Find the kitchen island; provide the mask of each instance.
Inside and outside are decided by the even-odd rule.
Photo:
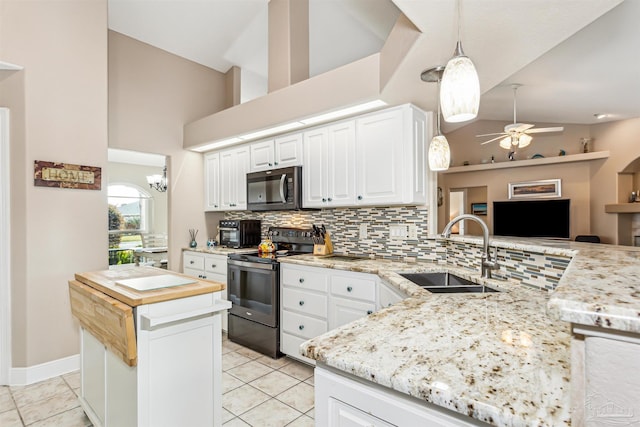
[[[122,269],[79,273],[69,283],[72,313],[80,321],[81,343],[81,390],[79,399],[86,414],[95,426],[172,426],[179,425],[204,426],[221,425],[221,328],[220,313],[229,308],[231,304],[219,297],[226,284],[197,279],[151,267],[132,267]]]
[[[594,400],[585,378],[593,373],[584,370],[585,361],[591,357],[582,340],[584,331],[574,332],[578,326],[561,321],[588,321],[591,326],[606,325],[615,333],[613,317],[628,338],[625,344],[635,346],[626,353],[627,364],[620,368],[604,365],[604,369],[621,371],[632,380],[624,383],[624,391],[637,392],[638,383],[634,382],[637,359],[632,357],[638,346],[627,334],[640,320],[627,315],[624,320],[617,318],[626,313],[640,313],[640,297],[637,286],[629,273],[640,271],[628,261],[640,253],[636,248],[541,240],[493,239],[492,245],[504,250],[521,249],[559,257],[564,256],[571,259],[554,292],[532,288],[510,280],[490,280],[479,278],[478,272],[447,263],[400,262],[388,260],[366,260],[351,262],[309,257],[293,257],[283,262],[377,274],[384,282],[405,293],[406,299],[390,307],[308,341],[301,348],[302,355],[317,360],[316,397],[329,399],[329,403],[316,401],[316,419],[320,424],[341,411],[323,388],[363,387],[374,394],[360,401],[362,414],[384,420],[394,420],[390,424],[411,425],[407,417],[393,418],[394,410],[384,409],[382,402],[396,401],[400,404],[416,404],[455,420],[440,425],[455,425],[457,416],[464,416],[459,423],[507,426],[534,425],[598,425],[598,411],[588,405]],[[396,273],[412,271],[447,271],[499,289],[500,293],[474,294],[430,294]],[[614,394],[611,385],[601,391],[613,402],[633,413],[638,400],[625,400]],[[481,238],[451,238],[458,243],[478,244]],[[336,379],[349,382],[336,387]],[[591,346],[601,354],[608,350]],[[376,400],[377,393],[381,393],[385,399]]]

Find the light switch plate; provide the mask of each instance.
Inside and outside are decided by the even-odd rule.
[[[418,233],[417,226],[415,225],[409,225],[408,228],[408,234],[407,238],[410,240],[417,240],[418,238]]]
[[[364,240],[368,238],[368,233],[367,224],[365,223],[361,223],[359,227],[359,240]]]
[[[406,225],[390,225],[389,228],[389,240],[394,241],[401,241],[406,239],[408,234],[407,227]]]

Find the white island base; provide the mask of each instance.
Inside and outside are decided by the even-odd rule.
[[[214,293],[137,306],[134,310],[136,322],[137,366],[130,366],[108,349],[85,328],[81,328],[81,391],[79,399],[84,410],[94,426],[105,427],[220,426],[222,422],[221,345],[221,313],[230,306],[229,302],[218,299]]]

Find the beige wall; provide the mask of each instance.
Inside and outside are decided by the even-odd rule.
[[[105,248],[107,244],[106,187],[103,182],[102,191],[59,189],[33,186],[33,160],[42,160],[105,167],[107,163],[107,9],[106,0],[53,2],[49,1],[13,1],[1,0],[0,8],[0,59],[24,66],[24,71],[4,74],[0,84],[0,104],[11,109],[11,241],[12,343],[12,364],[14,368],[27,367],[77,354],[78,350],[77,323],[73,321],[70,311],[67,284],[75,272],[106,268]]]
[[[201,154],[183,150],[183,124],[211,114],[225,108],[225,75],[216,71],[181,58],[110,30],[109,35],[109,147],[168,155],[169,203],[169,268],[176,271],[181,270],[181,249],[189,244],[189,228],[199,229],[198,243],[203,246],[206,242],[206,224],[204,210],[203,159]]]
[[[630,219],[629,215],[608,214],[604,212],[604,206],[608,204],[617,203],[617,173],[623,171],[626,167],[640,156],[640,118],[596,125],[592,126],[592,134],[596,150],[609,150],[611,154],[604,164],[592,164],[591,173],[591,225],[593,234],[599,234],[607,243],[631,244],[631,238]],[[628,230],[619,239],[617,232],[619,222],[620,228]]]

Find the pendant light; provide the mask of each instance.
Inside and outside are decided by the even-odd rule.
[[[428,158],[429,166],[432,171],[439,171],[448,170],[450,163],[450,148],[446,137],[441,133],[440,124],[440,84],[444,68],[443,66],[437,66],[424,71],[421,75],[421,80],[428,82],[438,82],[438,88],[437,112],[436,129],[436,134],[431,141],[428,150]]]
[[[457,42],[453,57],[448,62],[445,68],[442,78],[442,85],[440,99],[444,120],[448,122],[461,122],[470,120],[476,117],[479,109],[480,93],[478,74],[472,61],[463,52],[460,34],[461,21],[460,16],[460,0],[457,0],[457,29],[458,33]]]

